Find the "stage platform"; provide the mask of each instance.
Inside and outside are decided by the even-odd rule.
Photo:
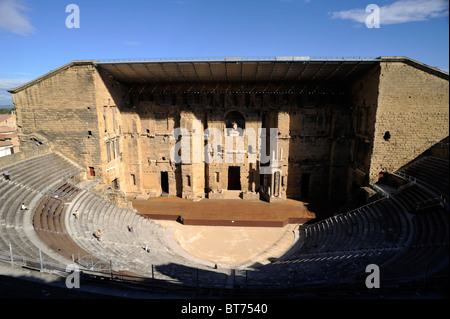
[[[224,199],[226,200],[212,199],[204,199],[200,201],[193,201],[184,199],[177,197],[162,197],[145,200],[132,200],[133,207],[141,214],[145,215],[152,219],[159,220],[168,220],[177,221],[185,225],[218,226],[239,226],[268,227],[282,227],[288,224],[302,224],[315,217],[315,213],[309,211],[303,202],[289,199],[279,203],[268,203],[260,200]]]

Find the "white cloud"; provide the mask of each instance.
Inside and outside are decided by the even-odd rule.
[[[0,79],[0,105],[12,105],[11,93],[7,92],[7,91],[11,89],[19,86],[31,80],[29,79],[24,78],[20,78],[18,79]]]
[[[35,29],[30,22],[28,17],[22,12],[30,10],[24,5],[17,0],[0,0],[0,27],[9,31],[20,35],[24,35],[32,33],[36,30]]]
[[[448,0],[400,0],[391,4],[380,7],[380,24],[384,25],[404,23],[418,21],[425,21],[431,18],[444,17],[449,15],[449,4]],[[349,19],[361,23],[365,23],[366,18],[370,13],[366,13],[365,8],[361,9],[355,9],[332,12],[330,17],[340,19]]]
[[[11,79],[1,79],[0,77],[0,89],[5,89],[9,90],[9,89],[17,87],[31,80],[25,78]]]

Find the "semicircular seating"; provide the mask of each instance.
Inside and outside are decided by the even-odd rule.
[[[61,263],[64,259],[58,254],[53,252],[40,239],[36,234],[33,227],[33,216],[36,209],[41,201],[46,195],[44,194],[49,188],[82,171],[83,170],[61,155],[53,152],[20,161],[0,169],[2,171],[7,170],[10,175],[10,180],[0,179],[0,251],[10,251],[10,247],[14,256],[37,260],[42,256],[47,262]],[[29,210],[21,210],[22,203],[29,207]]]
[[[0,251],[8,251],[10,241],[14,253],[30,258],[39,259],[39,248],[44,250],[43,257],[53,262],[66,262],[73,257],[79,264],[89,268],[96,263],[109,266],[115,271],[181,283],[193,283],[200,276],[204,285],[222,288],[229,287],[231,274],[229,270],[213,269],[207,265],[185,258],[172,250],[167,240],[168,232],[152,220],[144,217],[133,210],[122,208],[89,191],[82,190],[64,180],[80,169],[57,153],[50,153],[13,164],[7,167],[11,175],[12,181],[0,180]],[[337,280],[360,280],[366,276],[364,269],[369,263],[380,264],[388,278],[398,278],[421,275],[425,271],[430,275],[448,274],[448,207],[435,200],[436,189],[427,189],[428,182],[418,183],[402,189],[392,196],[373,203],[299,228],[300,245],[292,250],[288,257],[276,259],[266,265],[255,265],[245,273],[246,280],[256,287],[275,287],[282,288],[300,282],[304,284],[328,283]],[[30,211],[20,211],[22,201],[30,205]],[[233,284],[243,279],[235,272],[233,276]],[[94,235],[99,228],[102,235],[99,241]],[[446,185],[444,180],[438,188]],[[133,226],[132,233],[127,226]],[[78,219],[74,214],[79,211]]]

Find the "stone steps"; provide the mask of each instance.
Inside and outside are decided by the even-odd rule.
[[[39,260],[40,255],[39,251],[41,248],[41,254],[44,260],[48,262],[61,262],[65,260],[57,254],[53,253],[45,243],[40,240],[33,228],[33,221],[35,212],[44,196],[42,192],[54,185],[61,184],[63,179],[70,173],[74,173],[81,170],[59,155],[53,152],[21,161],[0,169],[9,171],[11,177],[11,181],[0,180],[0,250],[9,252],[9,243],[11,242],[13,253],[29,259]],[[46,225],[50,231],[58,231],[55,224],[50,220],[46,219]],[[19,210],[22,203],[29,206],[30,210],[25,211]],[[44,220],[39,223],[43,224]]]

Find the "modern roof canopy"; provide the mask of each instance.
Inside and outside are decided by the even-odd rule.
[[[340,81],[347,80],[367,70],[374,65],[375,61],[331,61],[306,61],[280,60],[276,61],[262,60],[227,60],[223,61],[191,61],[141,62],[127,62],[97,63],[99,67],[119,81],[128,83],[141,84],[176,82],[211,82],[215,83],[232,82],[288,81]]]
[[[276,57],[234,57],[212,58],[161,58],[139,59],[88,60],[73,61],[36,79],[10,90],[10,93],[18,92],[36,83],[74,65],[91,64],[104,71],[119,82],[144,85],[149,84],[192,83],[229,83],[287,82],[294,83],[303,82],[328,84],[329,83],[340,83],[350,81],[361,75],[378,63],[398,61],[407,63],[423,70],[448,79],[448,73],[405,57],[331,57],[280,56]]]

